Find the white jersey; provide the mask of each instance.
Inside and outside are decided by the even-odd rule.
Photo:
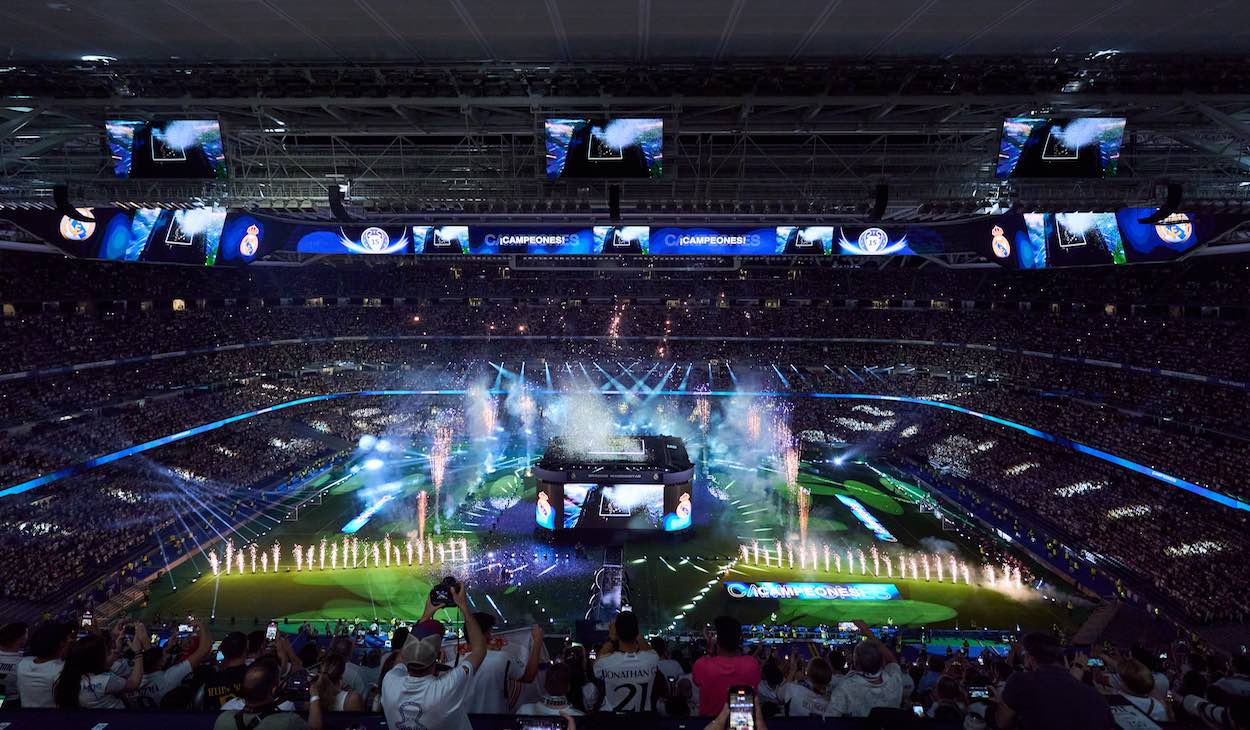
[[[593,671],[596,678],[603,680],[605,689],[601,710],[615,712],[636,712],[649,710],[651,706],[651,691],[660,660],[655,651],[643,651],[633,653],[617,652],[596,660]]]
[[[0,683],[6,696],[6,701],[10,701],[18,697],[16,664],[23,658],[22,652],[8,652],[0,651]]]
[[[822,695],[816,693],[806,685],[794,682],[785,682],[775,691],[778,702],[782,707],[782,715],[790,717],[822,716],[826,714],[830,698],[828,694]]]
[[[141,709],[158,709],[164,696],[177,687],[191,674],[192,668],[189,662],[184,660],[166,670],[151,672],[144,674],[139,688],[126,693],[124,699],[129,707]]]

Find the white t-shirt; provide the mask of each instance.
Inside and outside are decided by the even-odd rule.
[[[24,656],[19,652],[6,652],[0,651],[0,683],[6,697],[6,701],[10,701],[18,696],[16,668],[18,663]]]
[[[37,663],[34,657],[27,656],[20,660],[17,667],[18,688],[23,708],[54,708],[53,687],[60,675],[64,664],[63,660],[58,659]]]
[[[509,653],[498,650],[489,650],[473,677],[465,702],[465,712],[477,714],[508,714],[507,679],[518,680],[524,675],[525,666]]]
[[[826,714],[831,696],[818,694],[804,684],[793,682],[784,682],[776,691],[777,700],[783,707],[783,715],[793,717],[822,716]]]
[[[1125,694],[1121,696],[1131,704],[1152,720],[1167,722],[1168,718],[1166,706],[1163,703],[1152,697],[1138,697]]]
[[[897,663],[892,663],[885,666],[880,673],[870,675],[855,671],[845,676],[831,694],[827,715],[837,717],[867,717],[873,708],[880,707],[897,708],[901,706],[904,688],[903,675]]]
[[[601,709],[605,711],[626,712],[646,711],[650,709],[651,690],[659,662],[658,654],[652,650],[632,653],[617,652],[598,659],[593,668],[594,676],[604,681],[605,692]]]
[[[126,680],[111,672],[87,675],[81,678],[79,697],[79,706],[84,709],[124,709],[125,705],[120,696],[127,682]]]
[[[344,672],[342,678],[342,683],[349,688],[363,696],[367,691],[370,684],[366,682],[364,671],[362,667],[351,662],[346,662]]]
[[[383,677],[381,693],[383,711],[390,730],[472,730],[464,706],[464,701],[473,677],[471,664],[463,662],[438,676],[411,677],[404,666],[396,666]]]
[[[161,701],[166,694],[180,685],[186,677],[190,675],[192,670],[190,663],[184,660],[165,670],[157,671],[145,674],[138,689],[125,693],[125,699],[128,705],[135,708],[148,709],[154,709],[159,707]]]

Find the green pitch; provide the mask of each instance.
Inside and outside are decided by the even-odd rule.
[[[860,619],[872,624],[995,628],[1073,626],[1083,617],[1020,590],[1010,594],[986,587],[809,569],[735,563],[742,546],[797,537],[797,496],[773,465],[743,465],[713,460],[697,469],[708,477],[713,497],[696,490],[696,510],[703,510],[689,539],[675,543],[659,539],[633,540],[625,546],[626,567],[633,590],[634,607],[649,629],[698,627],[727,611],[747,622],[825,624]],[[442,566],[373,567],[331,571],[295,571],[288,547],[343,539],[342,528],[370,504],[369,491],[378,479],[348,463],[318,478],[312,488],[331,487],[318,505],[301,508],[298,520],[266,523],[258,547],[280,542],[284,552],[278,573],[214,576],[200,553],[153,584],[146,617],[215,616],[216,628],[249,628],[273,619],[292,621],[411,619],[419,615],[428,589],[449,571]],[[587,592],[601,555],[591,548],[584,559],[550,560],[551,547],[536,541],[533,532],[533,488],[526,479],[524,455],[502,461],[486,478],[454,491],[443,489],[441,510],[430,504],[426,533],[436,541],[466,539],[474,562],[453,572],[470,583],[474,606],[501,614],[509,624],[540,622],[554,629],[567,629],[585,613]],[[975,548],[942,529],[938,520],[913,506],[925,493],[906,480],[863,463],[840,468],[803,463],[797,483],[812,494],[807,539],[837,551],[853,545],[899,551],[921,551],[924,537],[955,544],[959,560],[980,565]],[[900,600],[871,602],[732,599],[721,580],[850,583],[889,582],[899,587]],[[361,540],[380,541],[385,534],[401,543],[416,530],[417,493],[433,493],[425,460],[414,458],[387,482],[394,497],[355,533]],[[857,499],[899,540],[895,545],[880,543],[835,496],[840,493]],[[483,581],[479,569],[497,553],[527,564],[510,583]],[[470,468],[449,468],[446,484],[464,484]]]

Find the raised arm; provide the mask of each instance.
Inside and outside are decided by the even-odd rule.
[[[464,622],[465,629],[470,650],[465,659],[475,671],[479,668],[486,655],[487,649],[486,641],[478,623],[470,617],[470,613],[467,603],[466,595],[467,587],[462,583],[451,588],[451,593],[456,605],[462,615],[470,618]]]
[[[522,683],[531,683],[537,675],[543,646],[543,637],[544,633],[540,625],[535,624],[532,628],[530,637],[531,639],[530,649],[524,671],[521,677],[518,681]]]
[[[194,651],[189,654],[186,660],[193,668],[205,660],[211,650],[212,642],[212,638],[205,623],[201,621],[197,622],[198,636],[198,643]]]

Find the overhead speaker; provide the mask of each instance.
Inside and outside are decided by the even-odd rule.
[[[620,222],[620,195],[621,191],[619,185],[610,185],[608,191],[608,197],[609,219],[611,223],[616,224]]]
[[[880,221],[884,214],[888,205],[889,195],[887,184],[882,183],[875,186],[875,198],[872,207],[869,212],[869,220],[874,221]]]
[[[329,186],[328,191],[328,201],[332,216],[335,220],[343,222],[351,221],[352,217],[348,214],[344,206],[344,193],[341,184],[334,183]]]
[[[68,189],[67,185],[61,184],[53,186],[53,199],[56,211],[62,215],[71,219],[82,222],[95,222],[94,218],[79,212],[79,210],[69,202]]]
[[[1182,198],[1182,185],[1179,183],[1166,183],[1167,190],[1164,204],[1160,207],[1151,215],[1138,219],[1139,224],[1152,225],[1157,224],[1162,222],[1170,216],[1178,211]]]

